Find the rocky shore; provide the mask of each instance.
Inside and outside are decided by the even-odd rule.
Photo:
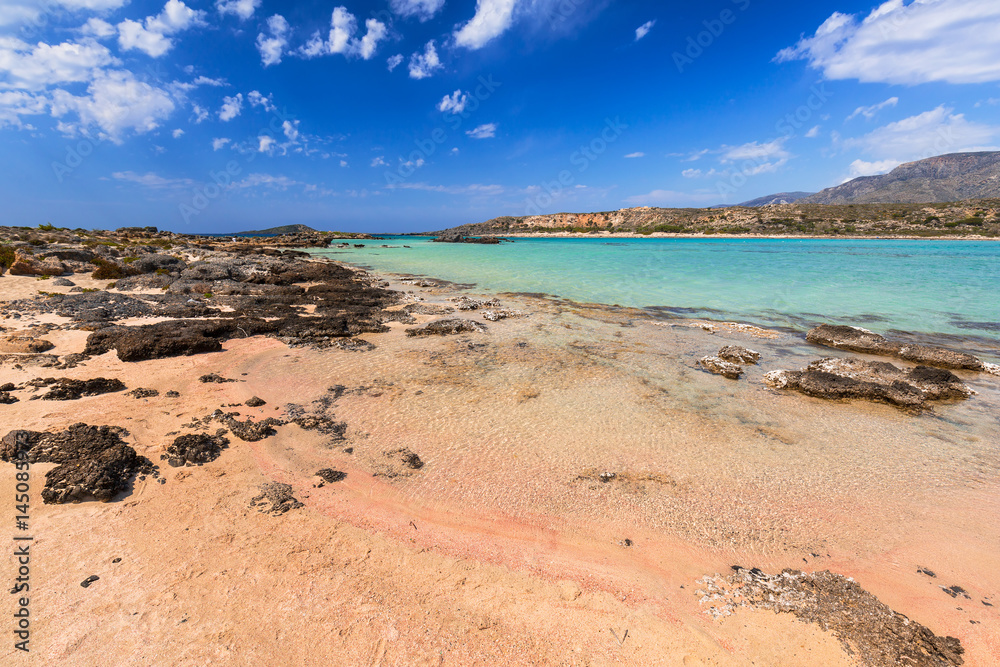
[[[799,555],[850,571],[852,561],[806,550],[805,541],[836,541],[811,530],[767,529],[771,488],[760,492],[759,512],[741,515],[733,485],[690,472],[693,468],[642,467],[659,455],[636,434],[667,433],[702,443],[726,440],[723,421],[682,414],[670,396],[686,383],[765,401],[798,401],[805,415],[844,413],[886,424],[846,399],[886,403],[912,413],[876,406],[916,423],[931,402],[945,407],[976,398],[977,377],[997,373],[996,367],[961,351],[898,343],[864,330],[825,324],[809,332],[806,340],[829,355],[789,371],[776,333],[746,325],[690,322],[655,328],[647,315],[625,309],[591,309],[547,299],[470,296],[431,280],[387,281],[301,251],[329,246],[337,238],[319,233],[266,238],[208,239],[134,227],[108,232],[0,228],[0,416],[0,469],[13,480],[14,461],[26,460],[43,472],[39,531],[59,554],[101,549],[91,532],[135,555],[134,580],[93,573],[87,594],[149,578],[151,587],[111,612],[125,628],[135,607],[143,623],[164,627],[171,590],[222,630],[203,623],[189,665],[223,644],[222,662],[246,658],[245,617],[218,617],[216,592],[241,588],[226,574],[232,570],[261,582],[275,573],[259,604],[305,595],[311,619],[346,590],[366,591],[337,613],[362,628],[367,609],[394,610],[399,623],[339,636],[338,650],[376,652],[409,663],[454,652],[460,665],[498,654],[513,664],[564,663],[576,653],[592,663],[697,664],[782,664],[957,665],[991,651],[997,638],[957,632],[951,615],[913,622],[840,573],[738,569],[730,578],[708,577],[697,596],[695,579],[715,570],[732,543],[749,554],[776,548],[789,556],[761,558],[760,566],[787,568]],[[89,611],[71,630],[48,625],[49,656],[82,663],[94,655],[98,607],[75,601]],[[674,345],[650,357],[672,381],[647,378],[629,364],[659,335]],[[639,416],[618,447],[604,446],[606,424],[620,418],[608,405]],[[161,517],[173,551],[144,550],[149,522]],[[745,431],[770,446],[796,438],[767,424]],[[571,539],[536,524],[544,513],[574,525]],[[102,639],[140,660],[143,639]],[[981,592],[973,622],[995,615],[992,598]],[[182,651],[166,631],[150,630],[169,656]],[[448,639],[429,654],[415,638],[431,634]],[[871,579],[895,604],[907,602],[879,576]],[[402,610],[392,606],[403,590],[423,592]],[[214,582],[198,593],[189,585],[201,571]],[[335,621],[323,615],[313,622],[333,637]],[[754,643],[755,632],[775,639],[767,650]],[[184,581],[162,579],[170,567],[186,574]],[[336,540],[344,558],[324,551],[328,539]],[[759,456],[736,453],[733,470]],[[499,498],[496,509],[483,500],[488,490]],[[541,441],[564,443],[543,453]],[[596,441],[571,451],[567,442]]]

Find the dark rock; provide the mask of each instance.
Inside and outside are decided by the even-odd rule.
[[[126,390],[126,386],[119,379],[97,378],[86,380],[78,380],[62,378],[47,384],[51,387],[48,392],[41,396],[41,400],[76,400],[86,396],[92,396]]]
[[[275,482],[271,482],[259,485],[261,493],[253,498],[250,503],[250,507],[256,507],[260,512],[278,515],[305,506],[293,497],[291,485]]]
[[[227,426],[234,435],[240,439],[247,442],[257,442],[275,434],[274,427],[284,425],[284,421],[269,417],[259,422],[254,422],[249,418],[245,421],[241,422],[230,416],[220,416],[220,421]]]
[[[216,460],[221,454],[222,450],[228,448],[229,440],[224,437],[198,433],[179,436],[174,441],[167,449],[165,454],[160,457],[173,467],[179,467],[187,465],[198,465]]]
[[[123,278],[116,281],[115,288],[121,291],[133,291],[157,289],[162,289],[168,287],[178,279],[175,276],[158,274],[142,274]]]
[[[341,481],[347,477],[346,473],[327,468],[317,471],[315,474],[320,477],[322,481],[317,486],[321,488],[326,483],[335,483]]]
[[[13,391],[17,389],[17,386],[13,383],[8,382],[0,386],[0,391],[7,392]]]
[[[718,353],[718,357],[725,361],[737,364],[757,364],[760,359],[760,353],[740,346],[730,345],[720,349]]]
[[[0,440],[0,461],[16,462],[22,452],[30,463],[55,463],[60,464],[46,474],[46,482],[41,494],[45,503],[61,503],[94,499],[104,502],[112,500],[117,493],[128,488],[131,479],[138,473],[155,474],[155,468],[147,458],[138,456],[133,448],[125,444],[121,437],[128,432],[118,427],[106,426],[91,426],[78,422],[61,433],[37,432],[22,430],[11,431]]]
[[[473,237],[455,233],[443,235],[434,239],[433,242],[446,243],[464,243],[479,244],[498,245],[502,242],[510,242],[510,239],[490,236]]]
[[[698,361],[699,365],[709,372],[720,375],[730,379],[737,380],[742,375],[743,371],[742,367],[716,356],[705,356]]]
[[[406,448],[402,448],[397,450],[386,452],[386,456],[393,458],[398,458],[404,466],[414,470],[419,470],[425,465],[418,455]]]
[[[138,388],[133,390],[126,393],[125,395],[133,397],[137,399],[153,397],[159,396],[159,391],[154,389],[144,388]]]
[[[249,407],[258,407],[266,405],[266,401],[256,396],[246,400],[245,405]]]
[[[911,665],[915,667],[955,667],[964,664],[964,650],[958,638],[937,636],[930,629],[890,608],[849,578],[826,571],[810,573],[787,569],[776,575],[768,575],[757,569],[738,568],[720,590],[714,583],[708,593],[719,595],[721,600],[735,605],[770,610],[779,613],[790,613],[803,622],[816,624],[836,636],[846,651],[864,665]]]
[[[65,278],[55,278],[52,283],[54,286],[71,287],[75,286],[75,283]]]
[[[12,404],[17,402],[20,400],[16,397],[15,397],[6,391],[0,391],[0,404]]]
[[[765,375],[765,383],[774,388],[796,390],[810,396],[831,399],[856,398],[887,403],[904,407],[921,407],[928,400],[958,399],[966,398],[973,393],[959,378],[949,371],[920,366],[908,371],[904,371],[887,362],[874,362],[851,357],[842,359],[828,358],[813,362],[804,371],[772,371]]]
[[[174,390],[169,390],[171,391],[166,392],[165,396],[171,398],[176,398],[180,396],[180,393]]]
[[[421,327],[406,329],[406,336],[450,335],[471,332],[487,332],[487,326],[471,320],[456,318],[452,318],[433,321]]]
[[[99,580],[100,577],[96,575],[91,575],[82,581],[80,585],[85,588],[87,588],[93,583]]]
[[[233,379],[228,379],[214,373],[199,377],[199,381],[203,383],[215,383],[219,384],[237,382]]]
[[[934,347],[906,344],[889,340],[877,334],[857,327],[836,325],[821,325],[809,331],[806,337],[809,342],[838,349],[887,356],[892,356],[916,363],[945,368],[981,371],[990,371],[989,367],[976,357],[965,353]]]
[[[957,598],[960,596],[966,599],[971,599],[971,597],[965,589],[957,585],[952,586],[948,587],[940,586],[941,590],[943,591],[953,598]]]

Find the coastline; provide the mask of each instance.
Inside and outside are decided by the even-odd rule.
[[[20,389],[21,402],[0,407],[13,429],[59,430],[77,421],[125,425],[136,451],[156,461],[176,431],[215,433],[219,421],[183,428],[220,408],[238,419],[295,418],[298,409],[346,424],[344,439],[290,422],[256,443],[234,438],[218,458],[200,466],[160,467],[165,484],[148,477],[110,504],[37,505],[41,582],[58,595],[38,604],[38,633],[49,659],[84,663],[112,648],[138,660],[170,654],[177,664],[202,664],[207,654],[222,662],[246,659],[256,619],[276,608],[302,622],[280,625],[271,644],[254,654],[303,664],[320,656],[336,664],[355,664],[358,654],[411,663],[445,656],[459,663],[501,657],[512,664],[626,661],[647,664],[853,664],[834,635],[788,614],[737,607],[714,619],[698,590],[736,564],[776,573],[786,567],[851,575],[886,604],[935,631],[960,638],[968,664],[985,664],[1000,651],[995,609],[978,603],[998,588],[997,545],[988,545],[998,483],[982,473],[997,464],[984,441],[991,429],[980,411],[1000,404],[996,383],[988,377],[959,373],[980,394],[972,401],[939,408],[962,427],[907,415],[888,405],[830,402],[772,391],[761,384],[765,369],[802,366],[818,352],[798,339],[719,327],[712,333],[691,319],[664,326],[642,311],[507,294],[499,307],[527,315],[490,322],[477,311],[442,312],[461,298],[490,298],[436,280],[408,281],[367,276],[364,281],[403,295],[382,310],[384,330],[360,334],[373,350],[289,345],[272,335],[230,337],[218,352],[125,363],[110,351],[67,369],[4,366],[5,375],[18,385],[51,373],[81,379],[98,373],[161,392],[145,399],[107,393],[64,403],[29,400],[39,389]],[[737,384],[699,370],[695,360],[729,343],[756,347],[765,358]],[[78,354],[91,334],[53,312],[3,320],[8,333],[49,323],[54,356]],[[305,506],[274,518],[247,506],[257,483],[286,482]],[[445,315],[482,322],[487,330],[442,337],[405,335]],[[2,277],[3,298],[59,289],[32,277]],[[406,467],[386,455],[402,448],[420,455],[421,468]],[[968,590],[976,599],[959,606],[937,584]],[[313,472],[329,465],[347,476],[324,486]],[[0,492],[13,491],[13,467],[0,463]],[[935,462],[936,470],[912,465],[898,450]],[[196,379],[212,372],[236,382],[204,383]],[[89,590],[78,581],[95,572],[103,578]],[[266,401],[261,408],[238,407],[252,395]],[[97,289],[106,283],[73,277],[80,287]],[[160,528],[156,544],[145,538],[150,524]],[[160,320],[132,317],[124,326]],[[862,433],[883,434],[872,443]]]
[[[594,233],[556,232],[549,233],[539,232],[535,233],[491,234],[502,238],[571,238],[575,239],[614,238],[634,239],[655,238],[698,239],[708,240],[712,239],[811,240],[920,240],[928,241],[947,240],[970,241],[1000,241],[1000,237],[988,237],[969,235],[918,236],[897,235],[769,235],[747,234],[680,234],[657,232],[646,234],[607,232],[602,231]],[[429,233],[427,234],[410,234],[406,236],[433,237],[438,234]]]

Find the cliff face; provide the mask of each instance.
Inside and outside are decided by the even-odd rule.
[[[1000,152],[976,152],[944,155],[904,164],[885,175],[861,177],[802,199],[800,203],[832,204],[949,202],[970,199],[1000,198]]]

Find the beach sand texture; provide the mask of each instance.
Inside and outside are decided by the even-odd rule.
[[[723,327],[664,326],[641,311],[506,294],[500,301],[528,315],[489,323],[476,311],[453,314],[484,323],[489,329],[450,336],[410,337],[404,331],[440,317],[413,312],[415,323],[391,322],[387,333],[365,334],[374,351],[297,348],[261,336],[230,340],[219,353],[127,363],[109,353],[67,370],[2,365],[2,382],[20,384],[38,377],[119,378],[129,388],[153,388],[160,396],[138,399],[115,393],[64,402],[22,400],[0,408],[6,429],[61,430],[76,422],[125,426],[128,444],[160,466],[164,484],[148,476],[114,502],[32,506],[33,652],[23,657],[7,641],[0,649],[4,664],[278,664],[873,665],[820,624],[761,608],[727,607],[702,577],[730,577],[733,564],[774,574],[785,568],[849,576],[881,602],[937,634],[960,639],[966,665],[1000,663],[1000,503],[997,377],[958,371],[977,396],[915,415],[888,405],[829,401],[769,389],[761,379],[768,370],[803,367],[821,356],[844,356],[782,333],[767,339]],[[342,436],[286,424],[256,443],[233,437],[216,461],[175,469],[159,459],[177,433],[215,432],[220,422],[198,422],[220,408],[246,418],[325,416],[347,425]],[[737,383],[702,371],[696,361],[728,343],[752,347],[763,356]],[[275,516],[250,505],[261,483],[288,483],[303,507]],[[392,281],[414,303],[454,306],[455,286]],[[58,330],[46,335],[59,355],[82,351],[88,331]],[[0,287],[5,301],[33,293],[41,286],[33,277],[5,276]],[[14,468],[0,464],[0,497],[14,497]],[[347,473],[341,481],[322,484],[315,471],[328,468]],[[17,330],[56,316],[0,323]],[[32,466],[34,489],[53,463]],[[211,372],[237,381],[221,384],[197,381]],[[254,395],[266,401],[259,407],[240,406]],[[91,574],[101,578],[85,589],[79,583]]]

